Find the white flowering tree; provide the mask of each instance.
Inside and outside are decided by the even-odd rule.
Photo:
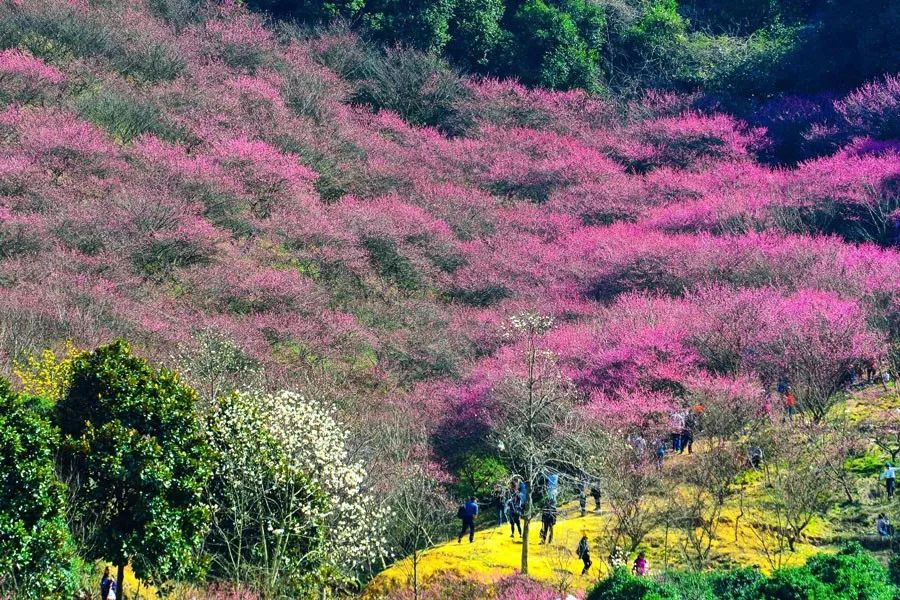
[[[206,548],[212,559],[212,574],[227,581],[257,588],[265,595],[287,594],[300,595],[305,591],[340,587],[350,582],[354,575],[384,553],[383,513],[363,487],[366,474],[361,465],[351,461],[346,453],[346,432],[320,404],[292,392],[264,393],[236,393],[219,400],[206,420],[210,443],[218,454],[218,466],[208,493],[214,517]]]

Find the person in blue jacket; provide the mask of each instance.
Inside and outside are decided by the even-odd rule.
[[[469,530],[469,539],[470,543],[474,542],[474,532],[475,534],[474,524],[475,518],[479,512],[478,506],[474,497],[471,497],[465,505],[460,508],[459,515],[462,521],[462,528],[458,538],[458,543],[461,543],[463,535]]]

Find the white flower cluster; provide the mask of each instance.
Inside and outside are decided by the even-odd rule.
[[[241,398],[256,406],[262,414],[264,427],[280,445],[286,454],[290,470],[302,473],[313,481],[327,496],[330,505],[323,517],[329,556],[337,566],[347,569],[357,569],[372,559],[386,554],[386,543],[383,532],[386,521],[386,512],[363,487],[366,476],[363,466],[350,460],[346,447],[347,432],[322,405],[293,392],[282,391],[274,394],[254,393],[241,393]]]
[[[509,317],[509,321],[515,331],[533,334],[540,334],[545,332],[552,328],[554,322],[553,317],[526,311]]]

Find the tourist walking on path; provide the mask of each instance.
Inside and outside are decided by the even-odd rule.
[[[517,529],[521,539],[522,533],[520,518],[521,516],[521,507],[518,500],[519,496],[518,495],[514,495],[508,499],[506,505],[506,510],[511,529],[511,538],[514,538]]]
[[[590,556],[590,551],[587,534],[583,534],[576,551],[576,556],[582,560],[584,566],[581,575],[583,576],[587,575],[592,564]]]
[[[673,453],[681,451],[681,444],[685,423],[685,417],[684,413],[680,411],[676,411],[671,414],[670,422],[671,426],[671,434],[670,434],[672,449]]]
[[[100,594],[101,600],[108,600],[111,588],[114,580],[111,577],[108,565],[104,570],[100,583]]]
[[[661,439],[657,439],[656,444],[655,456],[656,460],[656,464],[657,470],[661,471],[663,467],[663,463],[667,450],[666,442]]]
[[[583,484],[582,484],[579,489],[578,499],[580,512],[582,517],[586,516],[587,497],[585,488]]]
[[[692,450],[694,441],[694,435],[697,425],[697,416],[693,410],[686,415],[684,423],[684,427],[682,431],[680,453],[684,454],[685,448],[689,454],[692,454]]]
[[[492,499],[497,510],[498,518],[498,526],[502,525],[506,520],[505,515],[505,496],[504,485],[498,484],[493,487]]]
[[[601,512],[601,494],[600,485],[598,481],[591,485],[590,491],[591,495],[594,501],[595,509],[594,507],[595,512]]]
[[[479,512],[479,509],[474,497],[471,497],[466,504],[460,507],[458,515],[462,521],[462,528],[458,538],[458,543],[461,543],[463,537],[467,530],[469,531],[469,539],[470,543],[474,542],[474,536],[475,530],[474,525],[474,521]]]
[[[880,479],[885,481],[887,495],[889,500],[893,499],[895,488],[895,468],[888,462],[885,469],[881,474]]]
[[[545,543],[550,544],[553,540],[553,529],[557,519],[557,513],[555,504],[551,501],[548,501],[542,511],[542,528],[540,534],[540,543],[543,544]]]
[[[796,408],[796,398],[792,391],[788,390],[784,397],[785,407],[788,418],[793,422],[793,416],[795,412]]]

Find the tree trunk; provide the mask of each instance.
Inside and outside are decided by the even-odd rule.
[[[522,575],[528,575],[528,563],[529,535],[530,517],[523,518],[522,537],[521,570]]]
[[[117,600],[122,600],[124,597],[124,575],[125,565],[127,562],[127,560],[121,564],[117,565],[116,587],[117,585],[116,596]]]
[[[413,579],[413,584],[414,600],[419,600],[418,570],[418,552],[414,550],[412,557]]]

